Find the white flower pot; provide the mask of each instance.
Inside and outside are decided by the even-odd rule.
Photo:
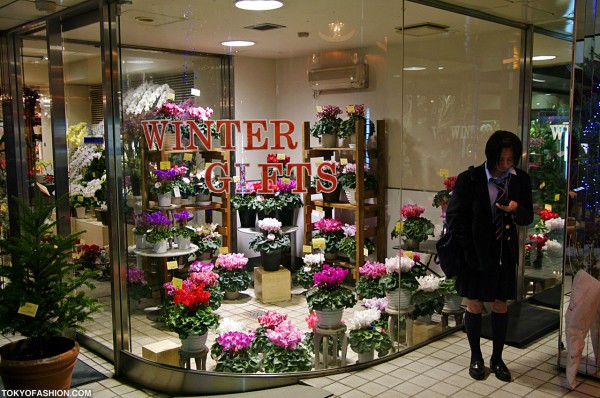
[[[158,194],[158,206],[165,207],[171,206],[171,192],[164,194]]]
[[[171,199],[171,203],[176,205],[180,205],[182,202],[182,201],[181,197],[179,197],[173,196]]]
[[[374,359],[374,349],[371,350],[371,351],[364,353],[358,353],[358,359],[357,363],[363,363],[371,361]]]
[[[148,244],[144,235],[137,235],[136,233],[135,237],[136,241],[136,248],[139,249],[144,249],[148,248]]]
[[[317,318],[317,326],[324,328],[334,328],[341,325],[342,318],[344,309],[324,310],[315,310]]]
[[[83,219],[85,218],[86,208],[84,207],[75,207],[76,215],[77,218],[79,219]]]
[[[395,289],[391,291],[386,292],[386,296],[388,300],[388,307],[391,309],[404,309],[410,306],[412,294],[410,290],[406,289],[398,288],[400,289]]]
[[[194,352],[200,352],[206,345],[207,338],[208,332],[202,335],[188,335],[188,337],[184,339],[180,339],[181,343],[181,348],[180,346],[181,351],[193,353]]]
[[[463,298],[458,295],[450,294],[445,296],[445,301],[444,310],[453,311],[455,311],[461,309],[461,306]]]
[[[176,236],[175,238],[178,246],[178,249],[189,249],[190,247],[191,241],[191,237]]]
[[[153,248],[152,249],[154,253],[166,253],[168,248],[168,243],[166,239],[163,239],[153,244]]]
[[[197,195],[197,202],[201,205],[206,206],[212,204],[212,198],[210,193],[208,194],[201,194]]]
[[[352,205],[356,205],[356,189],[346,189],[345,192],[347,198],[349,203]]]

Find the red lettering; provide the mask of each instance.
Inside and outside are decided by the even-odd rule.
[[[318,166],[317,170],[317,174],[318,178],[316,184],[316,192],[321,193],[330,193],[334,191],[337,187],[337,178],[333,175],[335,166],[332,163],[324,162]],[[321,180],[331,183],[331,188],[326,188],[323,184]],[[330,173],[324,172],[329,169]]]
[[[185,122],[179,121],[171,121],[171,126],[172,124],[175,128],[175,138],[176,144],[173,148],[173,150],[181,150],[185,149],[181,146],[181,125]]]
[[[297,149],[298,143],[293,141],[291,135],[294,131],[294,126],[292,122],[288,120],[271,120],[270,122],[274,125],[275,129],[274,134],[275,146],[272,146],[271,149],[287,149],[281,143],[282,138],[285,138],[287,142],[287,146],[290,150]],[[283,132],[280,125],[287,125],[287,131]]]
[[[217,130],[220,130],[221,126],[225,126],[225,132],[221,134],[222,142],[221,146],[223,150],[232,150],[236,149],[232,146],[233,139],[232,138],[233,131],[232,133],[232,126],[235,126],[237,129],[237,131],[241,131],[240,122],[239,120],[218,120],[216,126]]]
[[[252,127],[256,124],[263,128],[263,130],[267,130],[267,125],[265,120],[251,120],[243,122],[246,127],[246,131],[247,141],[245,148],[249,150],[262,149],[268,149],[268,140],[262,141],[261,136],[261,131],[259,127],[255,132]],[[262,146],[254,146],[254,138],[258,139],[258,145],[262,142]]]
[[[148,149],[151,150],[153,145],[154,139],[156,138],[157,147],[161,151],[163,146],[163,141],[164,135],[166,131],[166,127],[170,121],[166,120],[152,120],[150,121],[142,121],[141,124],[142,124]],[[161,127],[159,130],[158,124],[161,123]]]
[[[230,182],[232,178],[227,176],[226,163],[212,163],[206,170],[205,181],[209,190],[214,193],[229,193],[229,188]],[[217,167],[222,170],[225,176],[217,179],[219,181],[223,183],[223,185],[221,188],[217,188],[213,183],[212,179],[213,171]]]
[[[287,166],[289,175],[294,175],[294,171],[296,171],[296,187],[291,191],[294,193],[305,193],[308,191],[305,187],[304,180],[305,172],[306,170],[306,175],[309,175],[311,166],[310,163],[299,163],[297,164],[293,163],[289,163]]]
[[[283,171],[283,165],[280,163],[268,163],[264,164],[257,164],[261,169],[262,179],[261,177],[262,184],[261,189],[256,193],[263,194],[273,194],[276,184],[278,176],[282,175]]]
[[[194,138],[197,137],[200,141],[207,149],[207,150],[211,150],[212,146],[212,137],[210,133],[212,125],[214,124],[214,120],[208,120],[205,122],[201,123],[201,125],[206,126],[206,130],[207,131],[203,132],[195,120],[188,120],[187,123],[190,128],[190,143],[188,147],[189,150],[196,150],[198,149],[194,142]]]

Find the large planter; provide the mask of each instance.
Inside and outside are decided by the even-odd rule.
[[[461,296],[452,294],[449,294],[445,296],[445,301],[444,310],[453,311],[459,310],[463,307],[461,307],[463,298]]]
[[[323,328],[335,328],[341,325],[342,318],[344,309],[322,310],[314,310],[317,318],[317,326]]]
[[[265,271],[271,272],[278,271],[281,264],[281,259],[282,255],[281,251],[271,252],[273,253],[267,253],[261,250],[261,264]]]
[[[419,250],[420,241],[418,241],[414,239],[404,239],[403,244],[404,249],[414,251]]]
[[[181,343],[181,348],[180,346],[181,351],[191,353],[198,352],[202,351],[205,346],[206,348],[206,343],[208,335],[208,332],[202,335],[188,335],[188,337],[184,339],[180,339]]]
[[[158,200],[158,206],[164,207],[168,207],[171,206],[171,193],[169,192],[170,193],[161,194],[157,194]]]
[[[352,189],[350,188],[345,190],[345,193],[349,203],[352,205],[356,205],[356,189]]]
[[[374,359],[374,349],[371,349],[371,350],[365,353],[358,353],[358,359],[357,363],[363,363],[371,361]]]
[[[411,290],[400,288],[399,289],[395,289],[391,291],[386,291],[386,296],[388,300],[388,307],[392,309],[404,309],[409,307],[411,302],[412,294]]]
[[[84,219],[85,217],[86,212],[86,208],[84,207],[75,207],[76,217],[76,218],[80,219]]]
[[[165,239],[164,239],[154,243],[153,242],[152,251],[155,253],[166,253],[168,248],[168,241]]]
[[[225,299],[230,300],[236,300],[239,296],[239,291],[227,291],[227,289],[224,293],[225,297]]]
[[[64,337],[54,337],[50,345],[51,351],[49,357],[38,359],[21,360],[16,357],[23,349],[32,343],[30,339],[26,339],[7,344],[0,348],[0,374],[5,390],[25,389],[30,390],[69,390],[74,366],[79,352],[79,344],[74,340]]]
[[[337,135],[333,134],[325,134],[321,135],[321,146],[325,148],[335,148],[337,145]]]
[[[191,237],[176,236],[175,239],[178,246],[178,249],[189,249],[190,247],[191,241]]]
[[[256,224],[256,211],[254,210],[247,209],[243,208],[239,208],[241,209],[238,209],[238,213],[240,221],[240,227],[245,228],[254,228]]]
[[[282,223],[282,227],[291,226],[295,225],[296,221],[296,215],[297,213],[295,208],[284,208],[278,211],[278,218],[281,223]]]

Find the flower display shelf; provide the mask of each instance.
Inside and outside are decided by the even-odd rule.
[[[367,147],[365,134],[364,123],[360,121],[356,123],[356,144],[354,148],[346,147],[335,147],[329,148],[319,147],[311,148],[310,143],[310,122],[304,122],[302,147],[303,151],[303,162],[308,163],[314,158],[339,161],[344,158],[357,164],[356,181],[356,205],[345,202],[327,202],[320,199],[312,199],[316,192],[314,188],[310,187],[310,178],[306,178],[307,192],[304,197],[304,243],[309,245],[312,239],[314,227],[311,221],[312,212],[318,207],[322,208],[325,213],[325,217],[334,218],[334,212],[353,212],[356,229],[356,245],[357,249],[355,263],[334,261],[334,264],[351,269],[355,280],[359,275],[358,269],[365,263],[365,256],[363,250],[365,239],[370,238],[374,239],[378,261],[383,261],[386,255],[386,246],[387,240],[385,228],[366,227],[366,220],[372,221],[372,225],[379,226],[385,225],[385,210],[387,171],[385,145],[385,120],[376,120],[376,143],[374,148]],[[366,190],[364,184],[364,166],[368,158],[378,184],[375,190]],[[364,203],[368,201],[374,203]]]

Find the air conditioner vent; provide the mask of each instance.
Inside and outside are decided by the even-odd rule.
[[[277,29],[285,28],[286,26],[270,23],[263,23],[259,24],[250,26],[246,26],[245,28],[250,29],[261,31],[265,31]]]
[[[311,87],[314,91],[341,90],[346,89],[360,89],[368,87],[368,64],[358,64],[349,66],[342,67],[324,68],[309,70],[308,75],[308,80]]]

